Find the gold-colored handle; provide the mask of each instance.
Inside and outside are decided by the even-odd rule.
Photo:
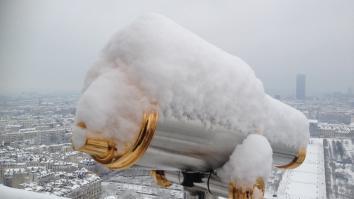
[[[116,147],[114,143],[115,142],[110,141],[110,140],[95,138],[87,138],[86,141],[85,145],[80,148],[79,151],[84,152],[89,154],[97,161],[103,164],[107,164],[111,162],[114,157],[116,151]]]
[[[150,174],[154,179],[157,185],[162,186],[160,187],[166,188],[170,187],[172,184],[165,176],[165,172],[162,170],[152,170]]]
[[[297,155],[293,160],[293,161],[288,164],[284,165],[279,165],[275,166],[278,168],[285,169],[293,169],[299,167],[304,161],[306,157],[306,148],[300,148],[300,150],[299,150]]]
[[[129,167],[133,165],[144,153],[148,147],[154,135],[157,126],[158,118],[158,112],[153,112],[144,114],[143,122],[140,131],[136,140],[134,144],[123,153],[118,153],[116,143],[108,138],[90,137],[86,139],[85,145],[80,148],[79,147],[79,151],[84,152],[89,154],[98,162],[102,163],[107,167],[111,169],[124,169]],[[86,128],[85,124],[80,122],[78,125],[82,128]]]

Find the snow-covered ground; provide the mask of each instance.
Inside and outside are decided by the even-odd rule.
[[[313,199],[326,198],[326,192],[325,175],[324,162],[323,143],[322,139],[311,139],[309,146],[308,144],[307,156],[303,164],[299,167],[293,170],[287,170],[284,174],[278,190],[278,198],[287,199],[297,199],[301,198],[308,199]]]
[[[64,199],[66,198],[56,196],[52,194],[46,193],[38,193],[24,190],[20,189],[17,189],[5,186],[0,184],[0,194],[1,198],[6,199],[47,199]]]
[[[113,172],[107,175],[102,183],[102,192],[101,199],[128,199],[132,198],[151,199],[183,199],[183,190],[182,186],[174,184],[167,189],[159,187],[154,181],[147,170],[141,170],[138,168],[133,168],[124,171],[118,172]]]

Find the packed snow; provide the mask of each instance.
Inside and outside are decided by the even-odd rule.
[[[0,194],[1,198],[16,199],[25,199],[23,198],[30,199],[65,199],[65,198],[52,195],[48,193],[37,193],[29,191],[18,189],[8,187],[0,184]]]
[[[271,172],[272,168],[272,149],[269,143],[265,137],[261,135],[256,134],[252,134],[247,137],[241,144],[237,146],[227,162],[221,168],[217,170],[217,174],[225,183],[234,182],[239,186],[245,189],[252,189],[257,179],[257,178],[261,177],[265,182]]]
[[[207,42],[169,19],[158,14],[147,14],[136,19],[133,23],[114,35],[103,50],[100,57],[87,73],[81,97],[77,106],[76,124],[82,122],[86,124],[86,129],[75,127],[73,133],[73,143],[77,149],[83,145],[87,136],[95,136],[100,135],[114,139],[120,147],[118,150],[123,150],[133,142],[139,130],[144,112],[159,111],[159,122],[169,119],[196,122],[208,129],[225,128],[245,137],[249,134],[259,133],[264,135],[272,145],[283,145],[296,149],[306,146],[309,137],[308,122],[303,114],[291,107],[267,95],[260,80],[256,77],[254,72],[243,60],[220,49]]]
[[[312,138],[308,147],[307,157],[302,165],[297,168],[293,170],[286,170],[284,174],[278,190],[278,197],[281,198],[297,199],[300,198],[313,199],[322,198],[326,198],[326,184],[324,162],[324,158],[323,143],[322,139],[318,139]]]

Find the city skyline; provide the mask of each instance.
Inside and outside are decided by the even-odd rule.
[[[148,171],[138,167],[123,171],[114,171],[108,172],[86,154],[73,151],[70,140],[74,119],[75,105],[79,96],[74,95],[54,95],[22,94],[24,95],[6,99],[0,102],[0,191],[5,189],[1,185],[28,190],[33,192],[48,193],[77,199],[82,198],[98,198],[102,199],[127,197],[131,196],[136,198],[141,197],[154,198],[154,196],[169,196],[166,198],[183,198],[183,187],[177,184],[167,189],[156,186]],[[354,159],[352,152],[354,133],[353,97],[339,97],[331,101],[332,97],[316,100],[309,99],[305,101],[291,100],[285,100],[284,102],[300,110],[309,118],[311,138],[308,145],[307,156],[304,163],[298,168],[294,170],[281,170],[273,168],[271,176],[267,182],[265,198],[284,198],[289,197],[312,198],[339,198],[351,198],[354,189],[353,172],[352,167]],[[76,189],[71,189],[72,185]]]
[[[0,96],[11,96],[18,95],[24,93],[45,94],[55,94],[53,95],[62,94],[73,94],[77,95],[81,93],[81,89],[66,89],[60,88],[62,89],[38,88],[31,88],[29,89],[22,89],[18,90],[6,91],[0,89]],[[298,74],[294,74],[294,80],[291,82],[294,82],[293,86],[288,90],[284,91],[280,91],[276,89],[268,88],[264,88],[266,93],[267,93],[273,96],[280,97],[290,97],[297,98],[297,91],[298,93],[297,86],[297,79],[299,75],[304,75],[306,79],[305,81],[307,82],[307,75],[302,73],[296,73]],[[305,83],[305,97],[319,97],[324,95],[339,94],[353,95],[353,87],[350,87],[344,88],[340,90],[336,90],[324,92],[313,92],[309,94],[308,95],[307,88],[307,83]]]

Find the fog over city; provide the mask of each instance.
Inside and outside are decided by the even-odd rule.
[[[347,0],[339,1],[324,0],[302,1],[201,1],[107,1],[103,2],[95,1],[46,1],[42,0],[33,2],[0,0],[0,94],[25,91],[79,91],[85,74],[88,68],[97,58],[100,51],[111,36],[116,32],[144,13],[153,12],[161,13],[194,32],[209,42],[245,60],[255,71],[257,76],[262,80],[267,91],[272,94],[294,95],[296,73],[306,73],[307,89],[308,95],[313,95],[337,91],[346,92],[348,88],[354,89],[354,1]]]

